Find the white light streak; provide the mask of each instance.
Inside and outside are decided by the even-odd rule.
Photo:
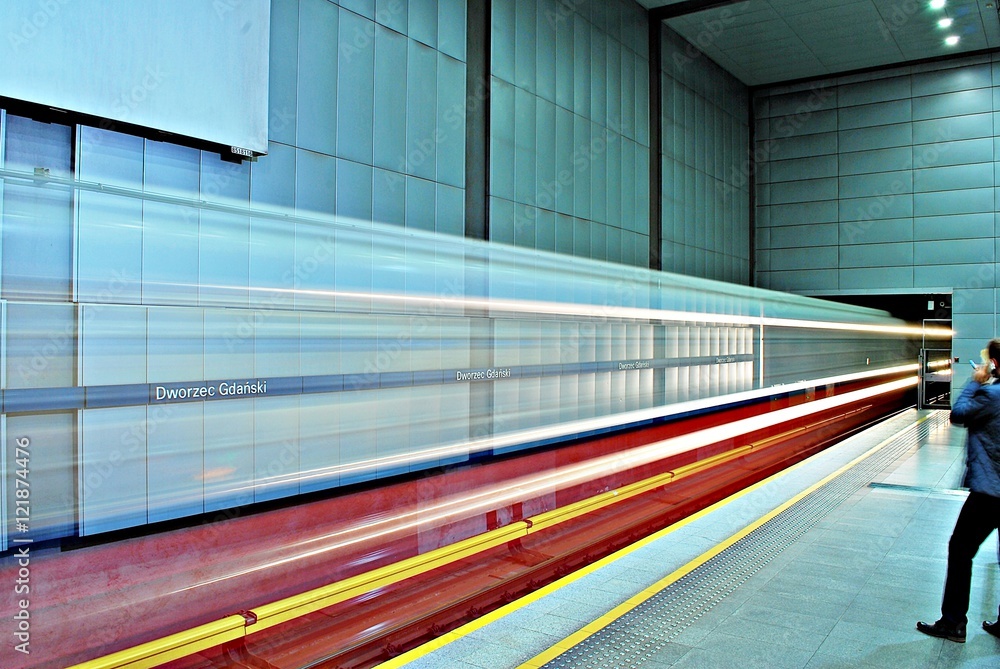
[[[470,455],[579,434],[604,431],[625,425],[678,416],[691,412],[716,409],[732,404],[762,399],[773,395],[799,392],[819,387],[875,378],[917,373],[919,365],[912,364],[803,381],[725,395],[561,423],[524,430],[517,430],[477,440],[458,442],[416,451],[305,471],[288,477],[275,477],[266,481],[259,481],[233,490],[248,493],[267,485],[280,485],[292,480],[305,481],[339,475],[351,475],[383,469],[404,469],[412,465],[453,457]]]
[[[289,545],[292,554],[270,558],[255,565],[201,581],[167,594],[173,594],[289,564],[349,547],[363,542],[383,539],[394,534],[447,522],[453,522],[587,482],[614,472],[631,469],[709,445],[765,429],[780,424],[800,421],[807,416],[915,386],[918,378],[909,377],[899,380],[770,412],[660,441],[623,452],[597,457],[586,462],[570,465],[480,489],[472,493],[446,498],[381,519],[362,523]],[[318,543],[322,544],[314,548],[307,548]]]
[[[404,305],[408,308],[423,308],[423,314],[459,313],[469,309],[482,311],[484,316],[523,315],[573,316],[600,319],[606,319],[741,326],[765,326],[781,328],[847,331],[934,338],[952,338],[955,332],[948,328],[928,326],[873,324],[784,318],[619,306],[493,298],[451,297],[324,290],[262,288],[257,290],[267,293],[287,293],[292,296],[322,297],[332,301],[355,300],[363,302]]]

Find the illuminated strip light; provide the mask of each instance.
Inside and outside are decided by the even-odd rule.
[[[257,208],[246,209],[203,200],[164,195],[122,187],[48,175],[41,182],[36,173],[0,168],[0,179],[12,178],[26,181],[34,185],[56,185],[76,191],[86,190],[145,200],[176,204],[215,211],[230,212],[245,215],[269,217],[276,221],[287,221],[290,211],[273,211]],[[579,312],[560,310],[549,311],[544,305],[556,305],[560,303],[501,300],[472,300],[468,298],[453,298],[412,296],[315,290],[253,287],[249,289],[272,293],[287,292],[298,294],[361,299],[378,301],[387,299],[425,302],[442,304],[451,303],[458,307],[468,304],[482,304],[481,308],[494,309],[503,304],[518,305],[522,304],[537,305],[538,313],[556,313],[564,315],[585,315]],[[805,327],[823,329],[845,329],[841,326],[861,327],[860,331],[870,331],[926,334],[930,336],[952,337],[955,331],[944,328],[921,328],[914,326],[879,326],[799,320],[810,325],[794,325],[796,319],[755,319],[769,321],[780,327]],[[371,223],[338,217],[337,224],[346,231],[371,231]],[[703,322],[735,324],[760,324],[743,319],[751,317],[730,316],[728,320],[715,320],[716,314],[703,314],[712,318]],[[666,313],[683,315],[688,312],[663,312],[651,309],[640,310],[626,307],[601,306],[595,309],[608,310],[645,311],[653,314]],[[291,218],[314,223],[329,224],[328,217],[315,218],[298,215]],[[653,315],[638,318],[675,321],[692,319],[672,316],[664,318]],[[761,299],[750,296],[726,296],[734,299],[757,301]],[[405,232],[407,237],[420,238],[413,230]],[[216,289],[233,290],[233,286],[211,286]],[[395,234],[399,232],[397,226],[384,226]],[[188,287],[207,288],[205,284],[186,284]],[[695,288],[696,291],[715,294],[727,294]],[[403,243],[403,239],[396,238],[395,244]],[[867,330],[871,327],[891,329]],[[480,245],[479,250],[483,251],[488,247]],[[432,235],[427,235],[423,241],[428,241]],[[835,327],[827,328],[823,323]],[[179,287],[185,284],[172,284]],[[514,311],[525,311],[519,308]],[[788,325],[780,324],[787,321]]]
[[[499,312],[519,314],[570,316],[604,319],[626,319],[648,321],[697,323],[701,324],[747,326],[766,326],[782,328],[829,330],[946,338],[954,337],[954,330],[948,328],[898,325],[886,325],[737,315],[604,305],[599,306],[579,303],[564,303],[521,300],[431,296],[276,288],[251,288],[250,290],[271,293],[288,293],[294,296],[324,297],[334,300],[354,300],[378,302],[405,303],[409,305],[445,308],[459,312],[466,309],[489,311],[491,316]],[[228,286],[209,286],[216,289],[228,289]],[[448,315],[444,313],[427,313],[422,315]]]
[[[491,488],[481,489],[472,494],[439,501],[434,504],[292,544],[287,548],[302,548],[318,542],[333,542],[198,582],[166,594],[174,594],[318,556],[363,542],[381,539],[405,530],[413,530],[442,522],[453,522],[545,494],[584,483],[607,474],[631,469],[783,423],[797,421],[810,415],[913,387],[919,382],[915,376],[770,412],[667,439],[623,452],[598,457],[586,462],[567,466],[538,475],[522,477]]]
[[[928,328],[917,326],[897,326],[853,323],[818,321],[813,321],[801,319],[785,319],[765,317],[761,319],[762,324],[775,327],[850,331],[889,334],[912,335],[922,335],[934,338],[949,338],[954,336],[954,331],[950,329],[934,327]]]
[[[917,373],[919,367],[916,363],[792,383],[709,398],[700,399],[529,429],[510,432],[477,440],[443,445],[423,450],[305,471],[293,475],[278,476],[235,488],[236,492],[258,490],[263,487],[283,485],[295,481],[306,481],[340,475],[361,473],[378,469],[402,468],[430,461],[462,456],[531,443],[535,443],[572,435],[601,431],[627,424],[643,422],[755,400],[774,395],[797,392],[823,386],[847,383],[884,376]]]
[[[955,335],[952,329],[833,322],[700,313],[613,306],[595,306],[576,303],[559,303],[501,299],[430,297],[423,296],[294,289],[271,287],[266,288],[252,287],[251,291],[319,296],[334,299],[355,299],[382,302],[389,300],[432,305],[450,305],[458,309],[470,307],[513,312],[570,316],[574,315],[602,318],[630,318],[669,322],[698,322],[725,325],[742,325],[853,331],[924,336],[934,338],[948,338]],[[91,190],[131,197],[181,204],[215,210],[230,211],[234,209],[203,201],[167,196],[155,196],[146,192],[65,178],[46,177],[45,182],[79,190]],[[5,169],[0,171],[0,178],[7,177],[27,180],[37,185],[39,181],[36,174]],[[250,209],[248,214],[287,217],[287,213]],[[211,286],[195,284],[198,289],[210,288],[233,291],[233,286]],[[736,299],[757,302],[761,299],[749,296],[732,297]],[[242,215],[248,213],[245,209],[237,211]],[[326,220],[295,217],[302,220]],[[364,225],[352,226],[361,229],[367,229]],[[172,284],[178,287],[185,284]]]

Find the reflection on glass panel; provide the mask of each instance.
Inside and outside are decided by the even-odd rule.
[[[65,388],[74,386],[76,381],[75,369],[77,346],[77,312],[73,304],[35,303],[18,302],[10,301],[6,306],[5,338],[6,388],[16,389],[31,388]]]
[[[25,453],[38,456],[29,458],[31,483],[29,518],[33,541],[38,541],[66,536],[74,530],[77,503],[74,494],[76,482],[74,444],[73,435],[76,418],[73,413],[61,412],[35,415],[8,416],[6,422],[6,461],[9,467],[2,475],[6,477],[7,509],[17,509],[16,462],[24,462]],[[24,536],[15,531],[15,521],[24,518],[9,511],[11,517],[7,519],[9,536]]]
[[[79,149],[77,172],[81,181],[94,187],[78,194],[78,248],[76,286],[78,299],[82,302],[138,303],[141,298],[141,279],[143,260],[143,198],[118,196],[116,192],[141,193],[144,171],[144,139],[108,130],[82,126],[79,130]]]
[[[5,129],[4,168],[35,175],[36,183],[3,182],[2,225],[2,296],[7,299],[64,300],[69,297],[72,266],[72,210],[73,190],[63,187],[42,187],[50,177],[65,179],[71,176],[72,129],[67,126],[43,123],[7,114]]]
[[[4,302],[5,409],[26,416],[70,415],[50,441],[76,450],[76,459],[60,456],[54,477],[83,483],[53,515],[53,531],[90,534],[189,516],[486,457],[631,426],[771,394],[774,384],[814,384],[849,375],[903,375],[912,361],[906,342],[920,332],[875,311],[609,263],[478,241],[315,211],[252,204],[245,171],[216,171],[219,181],[195,182],[194,173],[208,174],[205,154],[163,151],[105,134],[85,133],[83,180],[65,176],[39,180],[30,168],[2,168],[5,194],[21,192],[27,216],[43,220],[51,192],[76,205],[78,238],[64,261],[61,292],[47,292],[35,269],[4,264],[4,285],[40,286],[44,300],[8,293]],[[70,267],[75,267],[76,303],[67,290]]]
[[[147,467],[147,409],[143,406],[89,410],[80,412],[80,432],[77,457],[80,470],[80,532],[82,536],[145,524],[147,520],[147,494],[148,490]]]

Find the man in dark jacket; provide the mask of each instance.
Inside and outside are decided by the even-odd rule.
[[[952,424],[967,427],[966,470],[963,486],[969,488],[969,495],[962,508],[949,542],[947,575],[941,609],[942,617],[933,624],[918,621],[917,629],[923,633],[957,642],[965,642],[973,559],[979,548],[993,530],[1000,526],[1000,383],[989,383],[991,377],[997,378],[1000,367],[1000,339],[992,339],[985,352],[988,360],[976,368],[972,376],[953,405],[950,417]],[[1000,638],[1000,619],[995,622],[983,622],[983,629]]]

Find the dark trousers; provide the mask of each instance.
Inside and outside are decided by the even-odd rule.
[[[956,623],[966,623],[969,605],[973,559],[981,545],[993,530],[1000,526],[1000,498],[971,491],[962,508],[949,542],[948,565],[942,608],[943,619]]]

